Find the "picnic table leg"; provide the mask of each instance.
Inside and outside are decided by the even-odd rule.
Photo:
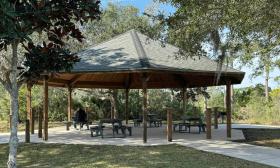
[[[101,137],[104,138],[103,133],[103,128],[101,127],[99,131],[100,131]]]
[[[87,130],[89,130],[89,125],[87,121],[86,126],[87,124]]]
[[[91,137],[93,137],[93,130],[91,130]],[[97,130],[96,133],[97,135]]]
[[[133,128],[129,127],[127,128],[129,132],[129,136],[132,136],[132,129]]]
[[[121,128],[122,133],[125,139],[126,136],[126,127],[121,127]]]

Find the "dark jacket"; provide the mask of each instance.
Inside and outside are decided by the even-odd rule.
[[[77,122],[86,122],[87,118],[86,112],[82,109],[80,109],[75,112],[75,116],[74,120]]]

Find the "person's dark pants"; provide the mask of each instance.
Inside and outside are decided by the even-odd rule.
[[[79,123],[77,121],[73,120],[74,129],[75,128],[77,128],[76,124]]]
[[[87,122],[86,121],[82,122],[80,122],[73,120],[73,124],[75,129],[77,128],[77,124],[80,124],[80,128],[83,128],[83,125],[86,124],[88,130],[89,128],[89,126]]]

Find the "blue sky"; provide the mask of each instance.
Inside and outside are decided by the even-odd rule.
[[[141,13],[144,12],[147,7],[149,7],[153,0],[103,0],[101,1],[102,7],[106,7],[107,3],[111,2],[114,3],[121,5],[132,5],[138,8],[140,8],[139,9]],[[258,78],[251,79],[250,76],[252,73],[252,68],[247,67],[243,67],[241,70],[245,72],[246,72],[246,74],[242,84],[238,85],[235,86],[238,87],[243,87],[252,86],[258,83],[260,83],[264,84],[264,77],[262,76],[256,77]],[[159,8],[160,8],[160,11],[164,11],[165,14],[170,14],[174,12],[175,10],[175,8],[167,4],[161,4]],[[274,88],[279,87],[279,84],[272,79],[269,82],[270,87]],[[278,70],[273,70],[275,71],[271,72],[271,76],[272,78],[277,76],[280,75],[280,71]]]

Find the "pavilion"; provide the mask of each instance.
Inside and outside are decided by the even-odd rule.
[[[218,63],[206,57],[196,57],[181,59],[176,59],[179,50],[177,47],[167,44],[163,47],[160,41],[153,40],[135,30],[131,30],[109,40],[86,49],[78,53],[80,61],[74,65],[74,68],[69,72],[50,73],[37,83],[44,86],[44,102],[43,119],[39,120],[39,130],[38,135],[48,141],[48,86],[68,88],[68,121],[71,121],[72,91],[73,88],[97,88],[126,89],[126,121],[128,110],[128,97],[129,89],[143,89],[144,98],[143,99],[143,142],[147,143],[147,89],[174,88],[179,88],[183,89],[184,97],[183,103],[185,108],[186,88],[226,85],[226,97],[227,127],[227,137],[231,137],[231,104],[230,99],[231,91],[230,86],[234,84],[240,84],[244,77],[245,73],[235,69],[223,65],[220,70]],[[31,133],[34,133],[34,124],[32,120],[31,101],[31,87],[28,87],[27,111],[29,115],[31,129]],[[42,132],[42,124],[44,128]]]

